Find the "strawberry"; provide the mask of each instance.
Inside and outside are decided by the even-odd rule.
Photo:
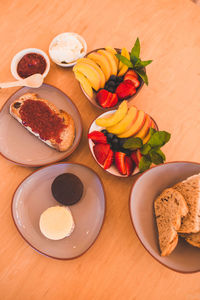
[[[134,163],[130,157],[126,155],[125,157],[125,161],[126,171],[127,176],[130,176],[132,173],[136,165]]]
[[[126,175],[125,159],[126,154],[122,152],[115,152],[115,164],[118,170],[122,175]]]
[[[140,84],[140,81],[138,80],[138,76],[136,72],[133,70],[129,70],[126,74],[124,78],[124,81],[129,80],[131,80],[133,83],[136,89],[137,88],[138,88]]]
[[[134,77],[138,79],[138,74],[132,69],[130,69],[130,71],[129,69],[125,75],[124,79],[127,80],[125,78],[129,76],[132,77]]]
[[[140,160],[142,157],[142,155],[139,149],[137,149],[137,150],[132,152],[131,154],[131,158],[138,168]]]
[[[104,89],[101,89],[97,94],[96,96],[97,98],[98,103],[103,107],[108,108],[112,107],[116,105],[118,101],[118,99],[117,95],[110,92]]]
[[[99,104],[103,107],[106,107],[104,106],[107,100],[107,99],[109,92],[107,90],[103,89],[102,89],[97,93],[96,97]]]
[[[129,156],[122,152],[115,152],[115,164],[119,172],[123,175],[125,175],[130,176],[132,173],[134,169],[135,164],[133,162]]]
[[[116,93],[119,99],[125,99],[131,96],[136,93],[136,89],[132,81],[130,80],[126,80],[122,82],[121,82],[117,88],[116,91]]]
[[[88,139],[90,139],[94,142],[93,143],[97,144],[98,143],[107,144],[107,138],[102,132],[98,131],[92,131],[92,132],[88,134]]]
[[[108,169],[111,165],[113,163],[114,157],[114,152],[110,149],[108,153],[108,155],[104,163],[104,169]]]
[[[105,162],[109,153],[110,147],[110,145],[108,144],[95,144],[93,148],[94,154],[98,162],[102,165],[104,165]]]
[[[112,97],[110,100],[110,106],[108,107],[112,107],[115,106],[118,102],[118,98],[116,93],[114,93],[113,92]]]

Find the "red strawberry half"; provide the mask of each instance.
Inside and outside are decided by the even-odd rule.
[[[114,152],[110,149],[108,153],[108,155],[104,163],[104,169],[108,169],[111,165],[113,163],[114,157]]]
[[[126,80],[125,78],[127,77],[128,80],[128,77],[132,78],[133,77],[138,78],[138,75],[134,70],[130,69],[130,71],[129,69],[125,75],[124,80]]]
[[[94,154],[98,162],[102,165],[104,165],[105,162],[108,156],[110,149],[110,145],[108,144],[95,144],[93,148]]]
[[[107,108],[112,107],[116,105],[118,101],[118,98],[116,94],[114,93],[108,92],[107,90],[103,89],[102,89],[97,93],[96,97],[98,102],[100,106]]]
[[[136,89],[135,86],[131,80],[126,80],[122,82],[121,82],[117,88],[116,91],[116,93],[119,99],[125,99],[131,96],[136,93]]]
[[[133,70],[129,70],[126,74],[124,78],[124,81],[129,80],[131,80],[133,83],[136,89],[137,88],[138,88],[140,84],[140,81],[138,80],[138,76],[136,72]]]
[[[92,131],[92,132],[88,134],[88,138],[92,140],[93,142],[93,143],[97,144],[98,143],[107,144],[107,139],[106,137],[102,132],[98,131]]]
[[[131,159],[132,159],[138,168],[139,164],[139,163],[142,157],[142,155],[139,149],[137,149],[137,150],[132,152],[131,155]]]
[[[125,154],[126,153],[120,152],[115,152],[115,164],[119,172],[123,175],[125,175],[130,176],[132,173],[134,169],[134,164],[130,157]]]

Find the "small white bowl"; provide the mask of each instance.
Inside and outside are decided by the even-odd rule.
[[[44,79],[47,75],[50,69],[50,61],[48,55],[43,51],[39,49],[35,48],[28,48],[23,50],[22,50],[15,55],[12,60],[11,65],[11,72],[14,77],[18,80],[19,80],[23,79],[18,75],[17,70],[17,66],[22,57],[29,53],[34,53],[39,54],[44,57],[44,58],[46,61],[46,69],[44,73],[42,75]]]
[[[84,51],[80,54],[79,58],[81,58],[85,56],[87,52],[87,46],[86,42],[83,37],[76,33],[70,32],[65,32],[56,36],[51,42],[49,46],[49,55],[52,61],[58,65],[64,67],[71,67],[75,65],[77,60],[70,63],[59,63],[53,59],[53,58],[50,53],[50,50],[60,37],[65,36],[74,36],[80,41],[83,46]]]

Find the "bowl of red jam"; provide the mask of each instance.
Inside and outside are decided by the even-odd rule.
[[[29,48],[21,51],[16,54],[13,58],[11,64],[11,71],[13,76],[18,80],[26,78],[32,75],[37,73],[42,74],[43,77],[46,77],[49,71],[50,67],[50,61],[48,55],[43,51],[39,49],[35,48]]]

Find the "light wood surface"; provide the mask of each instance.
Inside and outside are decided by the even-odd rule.
[[[1,0],[0,5],[0,35],[1,39],[0,56],[0,82],[13,80],[10,70],[10,62],[15,53],[24,48],[36,47],[48,52],[48,47],[53,37],[61,32],[70,31],[79,33],[87,40],[88,50],[109,45],[131,49],[135,40],[139,36],[142,48],[141,55],[143,59],[153,59],[153,63],[147,67],[149,79],[149,87],[145,86],[134,100],[135,105],[149,113],[156,120],[160,129],[169,131],[172,135],[171,140],[164,148],[168,161],[186,160],[200,162],[199,150],[200,146],[200,39],[199,35],[200,21],[200,8],[189,0],[100,0],[52,1],[30,0]],[[93,246],[82,256],[72,261],[59,261],[42,256],[29,247],[17,232],[11,217],[11,199],[16,188],[25,177],[35,170],[18,166],[0,156],[0,168],[1,172],[0,189],[1,194],[0,207],[0,300],[74,299],[94,300],[121,299],[130,300],[161,299],[200,300],[200,273],[188,275],[176,273],[162,266],[149,255],[138,240],[131,223],[128,206],[129,195],[134,178],[123,179],[117,178],[105,172],[96,164],[88,150],[87,131],[91,122],[99,113],[88,101],[83,94],[71,70],[59,67],[51,62],[51,68],[45,82],[58,87],[70,97],[79,109],[83,122],[83,135],[79,147],[66,161],[79,162],[89,166],[98,173],[104,183],[107,199],[106,218],[101,233]],[[0,91],[0,106],[17,88],[11,88]]]

